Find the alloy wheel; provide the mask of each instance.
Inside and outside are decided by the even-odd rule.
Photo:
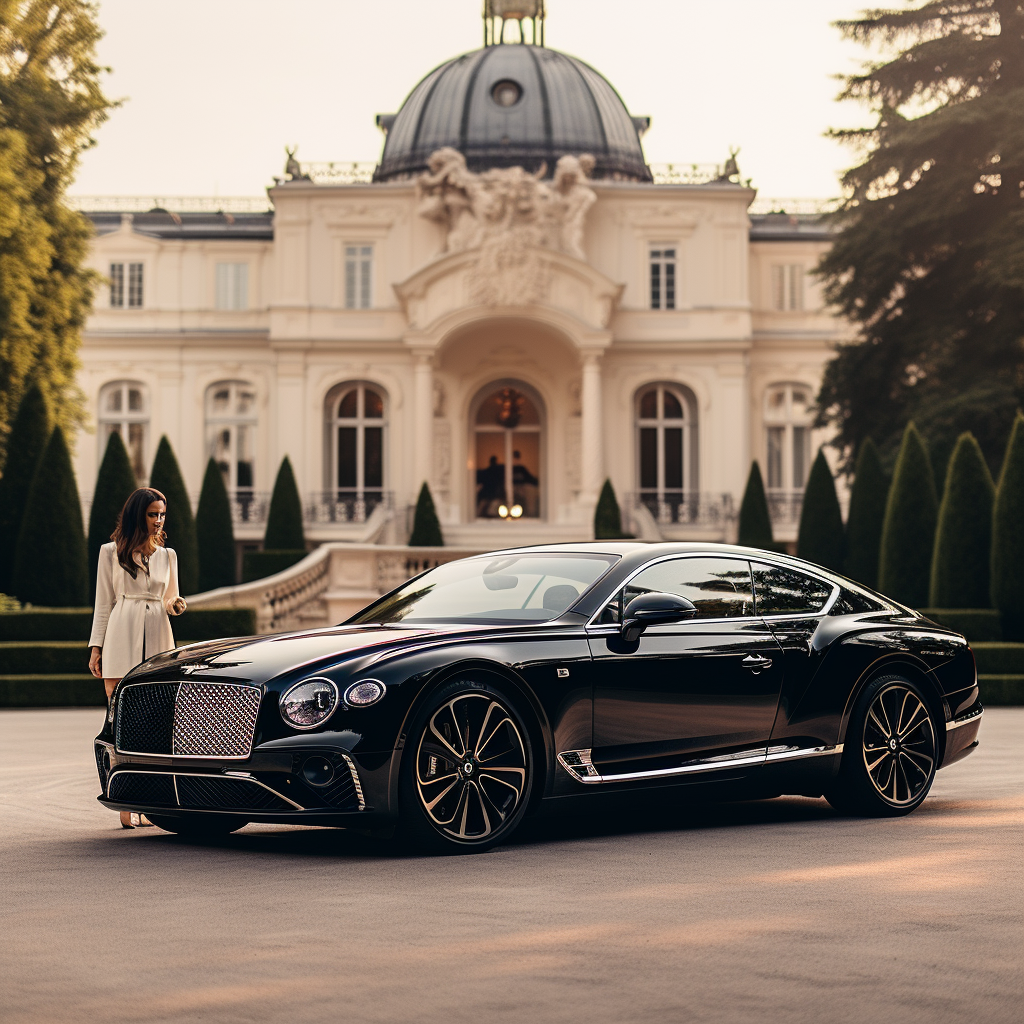
[[[905,685],[895,683],[880,690],[870,705],[865,720],[863,738],[863,760],[869,779],[880,796],[891,806],[911,805],[929,785],[934,774],[936,757],[936,738],[930,712],[921,697]]]

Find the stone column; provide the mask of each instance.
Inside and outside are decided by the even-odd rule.
[[[411,490],[411,499],[414,503],[425,480],[433,489],[432,474],[433,454],[433,378],[430,352],[421,351],[414,354],[415,361],[414,374],[414,403],[413,421],[414,437],[412,470],[408,477]]]
[[[580,501],[586,503],[596,503],[603,480],[604,471],[603,458],[603,438],[601,352],[585,352],[583,356],[581,399],[581,480]]]

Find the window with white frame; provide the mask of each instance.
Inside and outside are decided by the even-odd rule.
[[[655,310],[662,309],[668,310],[676,308],[677,275],[676,248],[659,246],[650,248],[649,258],[650,308]]]
[[[805,487],[810,465],[810,441],[813,401],[811,389],[800,384],[779,384],[768,388],[765,407],[767,486],[769,490],[783,491],[787,490],[798,491]]]
[[[98,436],[101,461],[112,433],[118,433],[126,446],[136,481],[141,483],[146,477],[146,461],[149,426],[149,413],[146,389],[142,383],[134,381],[115,381],[105,385],[100,389],[98,411]]]
[[[233,494],[251,492],[255,485],[255,455],[258,415],[256,390],[251,383],[243,381],[221,381],[210,386],[206,393],[206,439],[208,456],[214,459],[221,471],[227,489]]]
[[[795,311],[804,309],[804,284],[805,270],[802,264],[776,264],[771,267],[771,292],[772,308],[778,311]]]
[[[216,267],[215,290],[215,307],[219,310],[243,310],[249,308],[248,291],[249,268],[248,263],[226,262],[217,262]]]
[[[143,279],[144,265],[140,262],[112,262],[109,267],[110,291],[110,307],[115,308],[142,308],[144,292],[143,287]]]
[[[678,385],[658,384],[641,389],[637,397],[637,408],[638,481],[641,500],[655,510],[660,503],[677,503],[683,500],[685,493],[698,491],[696,403],[691,391]]]
[[[344,275],[345,309],[366,309],[371,307],[373,254],[373,246],[369,244],[351,244],[345,246]]]
[[[384,483],[384,436],[386,424],[384,394],[377,386],[361,383],[344,383],[332,389],[326,400],[327,427],[330,435],[330,460],[327,483],[329,489],[335,492],[338,499],[352,499],[376,503],[382,499]]]

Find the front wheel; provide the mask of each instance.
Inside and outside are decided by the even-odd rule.
[[[882,817],[906,815],[923,802],[933,782],[938,760],[938,743],[934,715],[924,694],[915,683],[899,675],[887,675],[872,682],[859,699],[849,724],[846,742],[838,777],[826,797],[831,805],[843,813]]]
[[[152,823],[165,831],[193,838],[215,838],[227,835],[244,827],[247,822],[228,815],[206,814],[158,815],[150,814],[146,815]]]
[[[413,847],[430,852],[480,852],[506,840],[520,823],[528,805],[534,779],[534,758],[526,724],[509,696],[493,685],[462,679],[445,687],[416,720],[403,760],[399,799],[401,832]]]

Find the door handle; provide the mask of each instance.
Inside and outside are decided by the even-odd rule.
[[[743,667],[757,673],[772,666],[772,659],[761,655],[748,655],[740,662]]]

